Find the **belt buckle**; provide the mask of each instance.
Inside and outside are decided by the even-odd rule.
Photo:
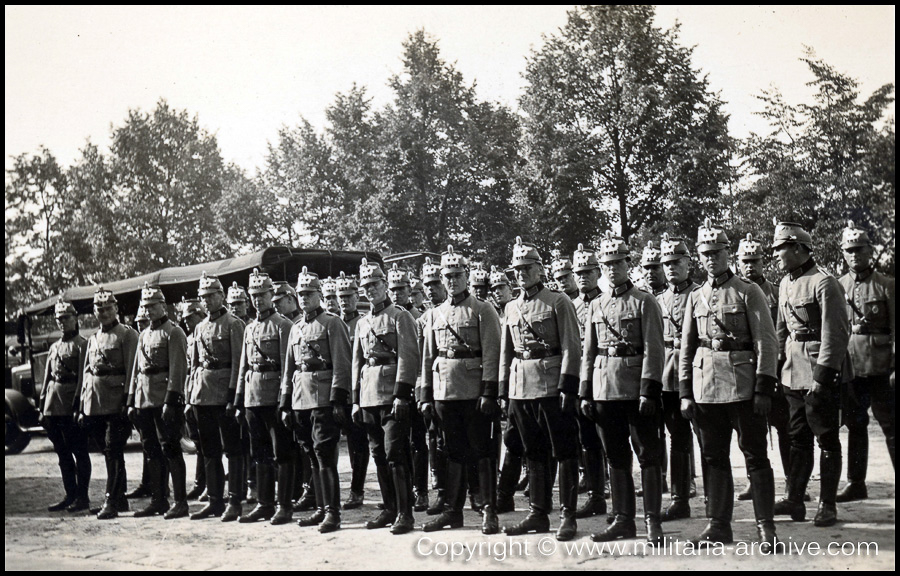
[[[614,345],[609,345],[607,348],[607,355],[613,357],[614,357],[618,356],[618,347]]]
[[[532,355],[531,351],[527,349],[523,351],[522,355],[523,359],[527,360],[531,359]]]
[[[305,362],[301,362],[300,367],[301,367],[301,371],[305,371],[304,372],[308,371],[309,365]]]
[[[372,357],[367,358],[367,362],[368,366],[373,367],[376,365],[376,358]]]
[[[680,348],[680,339],[673,339],[673,348],[677,349]]]
[[[713,350],[717,351],[721,351],[723,348],[723,341],[720,339],[713,339],[712,342],[712,346]]]
[[[447,358],[452,359],[454,359],[456,356],[455,350],[451,348],[447,350]]]
[[[852,326],[852,333],[855,334],[859,334],[861,330],[862,326],[862,325],[857,324]]]

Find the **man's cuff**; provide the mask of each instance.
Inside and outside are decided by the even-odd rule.
[[[394,387],[393,394],[394,398],[397,398],[405,400],[409,400],[413,398],[414,384],[406,383],[397,381]]]
[[[349,403],[350,392],[343,388],[332,388],[330,398],[331,403],[339,405],[345,405]]]
[[[499,387],[497,382],[493,381],[481,381],[481,390],[479,396],[489,397],[490,398],[497,398],[499,391]]]
[[[646,397],[660,400],[663,386],[661,382],[655,380],[643,378],[640,383],[640,395]]]
[[[290,394],[285,393],[280,396],[279,406],[278,406],[280,411],[287,411],[291,409],[292,405],[291,398]]]
[[[502,380],[498,384],[498,398],[508,398],[508,381]]]
[[[236,389],[234,388],[230,388],[227,390],[226,397],[226,404],[230,404],[235,405]]]
[[[164,401],[165,404],[174,405],[184,405],[184,397],[182,393],[173,390],[169,390],[166,394]]]
[[[235,408],[242,409],[244,408],[244,397],[243,393],[237,393],[239,394],[235,394],[234,404]]]
[[[585,380],[580,383],[579,392],[579,398],[587,400],[593,400],[592,381],[590,380]]]
[[[813,374],[813,380],[816,382],[829,387],[837,386],[839,384],[840,376],[840,371],[818,364],[814,369]]]
[[[757,374],[756,376],[755,393],[771,396],[775,395],[777,383],[777,379],[773,376],[762,374]]]
[[[681,380],[679,383],[679,399],[685,399],[694,400],[693,387],[692,380]]]
[[[129,394],[127,397],[125,406],[128,407],[135,407],[135,398],[133,394]]]
[[[560,377],[558,387],[559,391],[568,394],[577,395],[579,390],[579,381],[577,376],[568,374],[561,374]]]

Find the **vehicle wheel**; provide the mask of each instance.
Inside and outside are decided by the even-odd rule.
[[[31,438],[30,434],[21,430],[18,425],[16,418],[8,404],[5,407],[5,445],[6,449],[5,454],[19,454],[25,449],[30,442]]]

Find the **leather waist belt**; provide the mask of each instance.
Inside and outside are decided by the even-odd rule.
[[[367,365],[372,367],[377,366],[392,365],[397,364],[396,358],[370,357],[366,361]]]
[[[437,353],[439,357],[453,359],[465,359],[478,358],[482,357],[482,350],[459,350],[449,349],[447,350],[441,350]]]
[[[139,370],[141,374],[148,375],[153,375],[160,374],[168,372],[168,368],[159,367],[155,366],[150,366],[148,367],[143,367]]]
[[[334,366],[330,363],[316,360],[309,362],[301,362],[295,364],[297,370],[304,372],[314,372],[319,371],[332,370]]]
[[[598,347],[598,354],[602,356],[613,357],[635,356],[643,354],[643,347],[624,343],[610,343],[612,344],[600,345]]]
[[[280,372],[280,366],[274,365],[267,365],[251,364],[250,369],[254,372],[261,373]]]
[[[78,379],[76,375],[68,375],[66,376],[61,375],[57,376],[52,376],[52,380],[60,384],[68,384],[77,383]]]
[[[889,328],[876,328],[865,325],[860,324],[852,325],[852,333],[862,335],[889,335],[891,332]]]
[[[124,376],[125,372],[124,368],[116,368],[100,366],[91,366],[88,368],[88,372],[96,376]]]
[[[211,370],[230,369],[232,366],[231,362],[204,361],[202,365],[204,369]]]
[[[681,344],[680,340],[675,339],[677,340],[666,340],[664,343],[665,348],[670,349],[680,349],[681,345]]]
[[[792,340],[796,342],[818,342],[822,340],[819,334],[809,333],[792,333],[791,336]]]
[[[515,353],[515,357],[521,360],[528,360],[539,359],[548,357],[561,355],[562,352],[560,348],[542,348],[544,349],[525,350],[521,352],[517,351]]]
[[[735,340],[719,339],[700,339],[699,347],[709,348],[716,351],[753,351],[754,347],[752,343],[743,343]]]

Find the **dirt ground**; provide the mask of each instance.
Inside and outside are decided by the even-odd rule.
[[[751,502],[736,502],[734,516],[735,545],[698,552],[685,544],[705,526],[702,502],[692,499],[693,518],[664,524],[668,545],[657,552],[642,549],[643,524],[638,520],[638,540],[621,541],[615,549],[591,543],[589,535],[606,525],[600,517],[580,522],[576,541],[558,544],[551,533],[512,538],[503,535],[483,536],[480,532],[480,516],[467,509],[464,528],[428,534],[419,531],[395,537],[386,530],[365,530],[364,521],[377,514],[378,491],[373,464],[369,469],[364,508],[345,512],[341,531],[322,536],[313,528],[285,525],[222,523],[215,519],[200,521],[132,518],[132,511],[104,523],[87,514],[49,513],[45,507],[63,496],[55,455],[46,437],[37,436],[22,454],[5,458],[5,569],[10,570],[364,570],[483,569],[754,570],[832,570],[865,569],[893,570],[895,566],[895,477],[880,429],[874,423],[870,428],[869,500],[838,505],[839,523],[831,528],[815,528],[810,520],[796,524],[783,516],[777,519],[777,532],[790,549],[786,555],[762,555],[749,548],[755,536]],[[101,453],[92,454],[94,475],[90,492],[92,502],[100,504],[106,475]],[[126,455],[131,489],[140,475],[140,449],[134,438]],[[517,512],[501,515],[501,524],[515,523],[526,514],[527,501],[520,492],[516,497]],[[734,445],[732,455],[737,490],[743,487],[746,476],[743,459]],[[350,467],[344,446],[340,463],[342,490],[346,498]],[[779,490],[783,487],[783,472],[777,458],[772,458]],[[187,456],[189,483],[193,478],[195,456]],[[815,500],[819,489],[815,472],[809,491]],[[809,520],[814,516],[816,503],[807,503]],[[417,528],[428,518],[424,513],[416,514]],[[203,505],[191,501],[192,512]],[[147,500],[131,501],[141,508]],[[551,518],[554,530],[559,520]],[[642,511],[638,498],[638,519]]]

